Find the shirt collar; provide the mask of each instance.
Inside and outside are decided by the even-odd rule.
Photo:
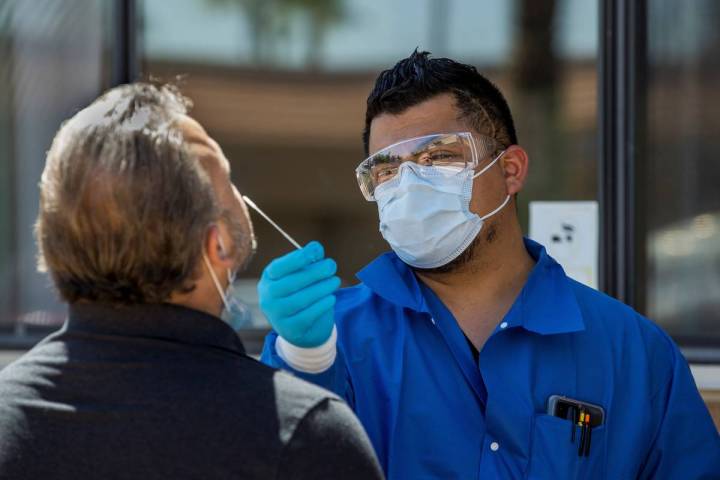
[[[69,306],[69,316],[64,327],[66,331],[132,337],[160,339],[193,345],[206,346],[228,350],[241,354],[245,353],[244,347],[240,339],[233,329],[219,318],[206,313],[172,304],[153,304],[115,305],[99,303],[76,303]]]
[[[355,275],[360,280],[376,294],[393,304],[421,312],[428,312],[418,281],[411,267],[404,263],[395,253],[391,251],[379,256]]]
[[[521,327],[527,330],[544,335],[549,334],[567,333],[584,330],[584,321],[574,293],[562,267],[548,254],[543,246],[527,238],[523,240],[527,251],[536,262],[521,292],[506,317],[509,327]],[[392,303],[415,311],[429,313],[428,307],[423,297],[419,282],[412,269],[393,252],[388,252],[377,258],[357,274],[358,278],[377,295]]]
[[[544,247],[538,243],[526,238],[525,247],[536,263],[527,280],[511,311],[517,307],[517,325],[534,332],[545,335],[583,331],[585,327],[581,311],[571,284],[562,267],[549,255]],[[514,322],[515,318],[509,318],[510,327]]]

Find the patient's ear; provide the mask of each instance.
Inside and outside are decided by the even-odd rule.
[[[204,245],[204,252],[209,262],[214,268],[218,268],[223,270],[232,269],[234,262],[227,245],[230,243],[228,231],[222,223],[211,225],[207,230]]]

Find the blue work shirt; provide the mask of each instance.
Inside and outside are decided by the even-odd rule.
[[[525,245],[536,263],[520,295],[480,351],[478,363],[453,315],[394,253],[383,254],[358,274],[362,283],[337,293],[338,356],[332,367],[321,374],[294,373],[343,396],[363,423],[389,479],[568,479],[573,478],[622,479],[642,478],[665,479],[720,478],[720,437],[697,390],[687,364],[675,344],[660,328],[622,303],[570,279],[540,245],[527,239]],[[592,429],[590,453],[588,457],[578,457],[579,430],[572,444],[570,421],[547,414],[548,398],[556,394],[601,406],[605,412],[604,424]],[[292,370],[275,352],[276,333],[271,332],[265,344],[262,360],[272,366]]]

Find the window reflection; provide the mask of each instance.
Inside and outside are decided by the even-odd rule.
[[[647,308],[649,315],[682,340],[693,337],[703,343],[717,343],[720,339],[720,186],[720,136],[720,97],[717,87],[720,76],[720,33],[716,27],[720,22],[720,4],[712,0],[691,0],[678,9],[676,2],[668,0],[652,0],[648,2],[647,144],[638,181],[642,207],[639,213],[646,225],[647,265],[644,273],[647,284]]]
[[[110,31],[110,3],[99,0],[34,1],[4,0],[0,5],[0,128],[0,335],[24,334],[56,327],[63,321],[66,308],[57,301],[48,277],[36,271],[37,252],[33,232],[38,205],[38,182],[45,163],[45,154],[60,123],[97,96],[109,83],[109,56],[107,36]]]

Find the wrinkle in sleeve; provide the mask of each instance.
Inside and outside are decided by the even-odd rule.
[[[339,344],[336,358],[333,364],[330,368],[323,372],[315,374],[298,371],[289,366],[277,353],[275,346],[277,335],[276,331],[271,331],[266,337],[261,357],[261,362],[273,368],[280,369],[290,372],[297,377],[321,387],[334,393],[342,398],[354,409],[355,403],[354,392],[349,373],[348,373],[343,350]]]
[[[291,439],[285,447],[281,458],[277,476],[278,480],[295,479],[325,479],[362,480],[384,479],[383,474],[366,433],[348,406],[339,400],[325,399],[312,408],[299,423]]]
[[[720,438],[709,413],[699,393],[687,363],[675,344],[668,339],[671,348],[672,368],[666,387],[655,396],[653,411],[659,413],[658,417],[659,427],[648,456],[643,466],[640,478],[667,478],[720,479]]]

